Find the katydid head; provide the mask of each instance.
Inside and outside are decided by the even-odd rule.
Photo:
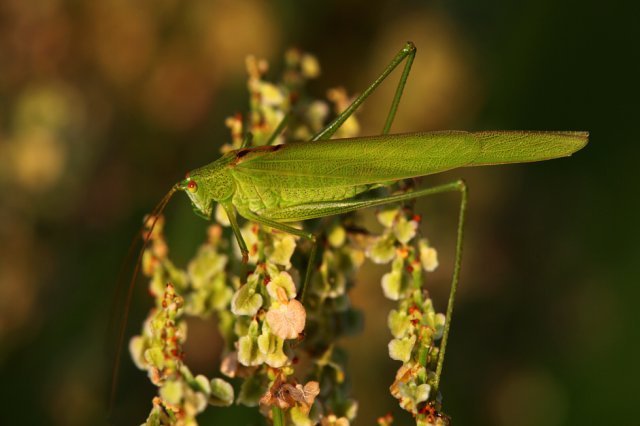
[[[210,217],[212,212],[212,200],[205,189],[203,185],[199,184],[199,179],[191,177],[189,172],[186,176],[179,184],[179,188],[185,192],[189,198],[193,206],[195,211],[206,217]]]
[[[187,173],[186,177],[177,184],[178,188],[186,193],[190,200],[196,212],[207,218],[211,217],[213,208],[213,203],[227,200],[233,195],[233,181],[227,166],[235,156],[231,155],[225,155],[219,159],[205,166]]]

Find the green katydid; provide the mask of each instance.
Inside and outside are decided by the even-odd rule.
[[[312,247],[300,296],[304,304],[304,291],[313,271],[317,236],[294,227],[288,223],[345,213],[364,208],[402,202],[430,195],[458,191],[461,195],[453,275],[434,387],[437,392],[443,363],[460,269],[464,221],[467,199],[466,184],[460,180],[439,186],[375,198],[361,198],[362,194],[376,188],[404,179],[432,174],[459,167],[540,161],[568,156],[585,146],[589,135],[585,132],[552,132],[496,131],[473,132],[453,131],[401,134],[389,134],[416,51],[415,46],[410,41],[398,53],[378,78],[343,112],[309,141],[293,144],[247,148],[251,138],[248,134],[241,148],[227,153],[214,162],[190,172],[185,179],[174,185],[154,211],[151,227],[174,193],[178,191],[186,192],[197,214],[208,219],[212,216],[214,203],[219,203],[226,211],[245,263],[248,257],[248,251],[237,221],[238,214],[248,220],[310,240]],[[363,102],[405,58],[405,65],[387,119],[380,136],[328,140]],[[124,341],[124,324],[119,332],[119,347]],[[119,348],[114,369],[118,371],[120,352]],[[131,292],[129,288],[126,305],[130,302]],[[285,123],[275,131],[280,133]]]

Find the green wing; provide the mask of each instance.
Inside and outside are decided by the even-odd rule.
[[[480,145],[472,134],[464,132],[439,132],[427,133],[403,134],[296,143],[282,145],[272,150],[251,150],[235,164],[234,174],[249,178],[254,182],[265,180],[278,187],[319,187],[368,185],[435,173],[470,164],[480,153]]]
[[[454,131],[402,134],[286,144],[268,149],[245,150],[235,163],[234,174],[239,178],[249,179],[254,184],[259,183],[281,188],[304,188],[367,185],[432,174],[459,167],[537,161],[567,156],[583,147],[587,141],[588,133],[578,132],[481,132],[473,133]]]
[[[588,132],[538,132],[516,131],[489,131],[485,132],[478,132],[473,134],[480,143],[482,148],[479,156],[474,159],[471,165],[487,165],[541,161],[568,156],[584,147],[588,140]]]

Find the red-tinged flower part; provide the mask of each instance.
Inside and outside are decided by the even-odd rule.
[[[401,258],[405,259],[407,258],[409,253],[407,249],[403,247],[396,249],[398,250],[398,254]]]

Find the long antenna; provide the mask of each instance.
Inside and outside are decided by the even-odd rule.
[[[125,262],[130,259],[137,240],[147,228],[148,230],[144,237],[142,246],[137,257],[133,274],[129,283],[127,290],[123,314],[118,333],[116,345],[116,351],[112,368],[112,374],[109,397],[108,410],[109,415],[112,416],[112,411],[115,401],[116,392],[123,348],[131,302],[136,279],[139,272],[142,256],[151,238],[153,230],[161,214],[164,210],[170,199],[179,188],[179,184],[175,184],[156,206],[149,217],[143,224],[130,246]],[[119,276],[121,276],[124,269],[124,264],[120,271]],[[151,219],[151,224],[147,226],[149,219]],[[118,279],[119,283],[122,280]]]

